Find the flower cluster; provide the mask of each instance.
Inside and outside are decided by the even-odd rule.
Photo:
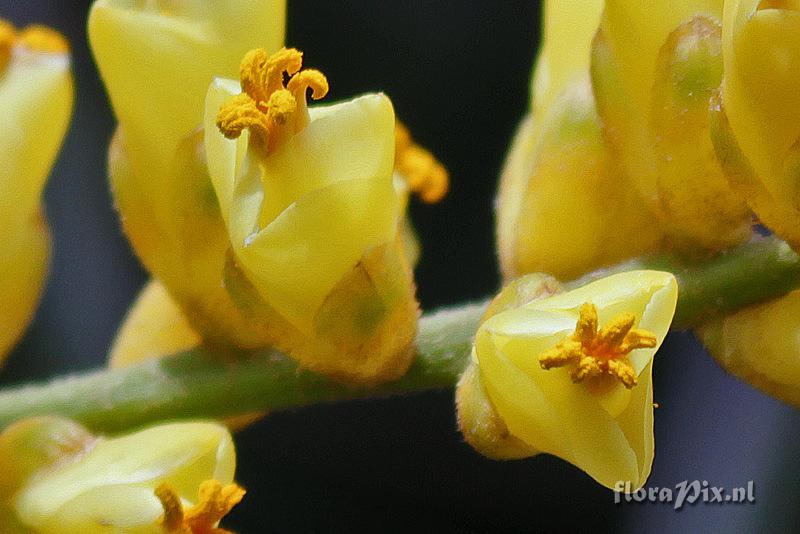
[[[375,93],[331,106],[308,108],[306,90],[319,99],[329,90],[321,72],[301,69],[302,52],[282,47],[285,15],[284,0],[240,0],[217,5],[204,1],[131,3],[99,0],[93,4],[88,25],[90,42],[119,124],[108,154],[111,187],[125,230],[141,260],[154,276],[132,309],[111,352],[111,364],[119,367],[204,344],[213,352],[278,347],[306,367],[347,382],[374,383],[401,376],[411,363],[418,311],[411,271],[420,249],[405,211],[411,193],[430,203],[438,202],[448,191],[448,173],[429,152],[415,143],[406,127],[397,121],[389,98]],[[235,460],[230,434],[216,423],[165,424],[122,437],[100,438],[72,421],[50,417],[20,421],[0,434],[0,525],[15,532],[137,532],[224,533],[217,523],[245,494],[232,482]],[[73,100],[69,47],[59,33],[37,25],[20,30],[0,20],[0,97],[9,127],[0,139],[0,232],[4,237],[0,252],[0,356],[12,346],[30,317],[42,287],[50,249],[49,233],[40,208],[40,193],[67,128]]]
[[[793,2],[683,0],[676,2],[616,0],[585,0],[566,2],[544,2],[545,35],[534,73],[532,108],[520,126],[504,167],[497,205],[497,229],[501,266],[506,280],[531,272],[547,272],[567,279],[644,253],[673,252],[688,258],[707,257],[757,237],[754,222],[762,224],[796,248],[800,246],[800,218],[796,190],[797,144],[800,137],[800,103],[796,96],[800,50],[794,35],[800,17]],[[727,336],[726,349],[708,343],[724,366],[742,377],[763,374],[749,365],[756,355],[732,359],[728,355],[750,353],[742,338]],[[778,327],[800,327],[800,322],[762,309]],[[768,380],[782,384],[792,380],[772,364]],[[791,306],[789,300],[774,306]]]
[[[617,268],[579,279],[591,271],[650,252],[675,252],[690,258],[710,257],[754,238],[754,218],[786,241],[785,256],[800,245],[799,195],[800,97],[794,87],[800,76],[800,16],[796,2],[741,0],[546,0],[544,39],[532,82],[533,100],[507,156],[497,202],[498,251],[506,285],[485,310],[464,370],[444,351],[456,389],[459,427],[468,443],[491,459],[517,459],[548,452],[572,463],[606,487],[642,487],[649,476],[654,456],[652,371],[654,355],[670,329],[679,296],[675,275],[655,270]],[[200,346],[205,350],[183,354],[188,367],[207,361],[236,365],[264,349],[278,349],[298,365],[277,355],[268,362],[336,391],[355,391],[404,377],[415,357],[419,312],[412,271],[421,249],[406,210],[411,194],[435,204],[449,191],[448,171],[398,122],[389,96],[373,92],[343,102],[316,104],[332,90],[324,73],[304,66],[303,52],[284,46],[285,0],[152,0],[145,2],[96,0],[88,22],[90,43],[119,124],[109,149],[109,180],[125,232],[152,278],[131,309],[110,352],[110,366],[122,367]],[[218,523],[245,495],[234,482],[235,452],[228,429],[215,422],[175,422],[106,438],[68,419],[45,417],[19,421],[0,433],[0,528],[16,533],[89,533],[100,532],[224,534]],[[0,99],[8,124],[0,142],[0,358],[17,340],[39,297],[51,248],[39,198],[68,124],[73,99],[68,46],[60,35],[39,25],[20,30],[0,20]],[[800,405],[800,291],[731,315],[712,318],[697,332],[724,367],[781,399]],[[226,424],[248,423],[258,413]]]

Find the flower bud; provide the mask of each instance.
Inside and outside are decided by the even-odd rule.
[[[739,174],[733,179],[746,180],[750,188],[760,189],[762,193],[754,203],[748,198],[754,211],[765,224],[797,248],[800,244],[800,183],[797,176],[800,171],[800,96],[797,90],[797,81],[800,76],[800,9],[796,2],[777,0],[772,1],[738,0],[725,3],[723,30],[724,79],[722,95],[724,109],[733,137],[752,170],[751,174]]]
[[[54,459],[26,477],[13,494],[6,497],[6,512],[13,515],[2,520],[33,532],[44,534],[91,534],[104,532],[181,533],[201,534],[214,531],[220,519],[241,500],[244,492],[232,482],[235,468],[235,453],[230,434],[220,425],[196,422],[160,425],[124,436],[79,441],[87,446],[59,448],[59,440],[53,440],[48,454],[55,454]],[[12,426],[3,435],[4,452],[14,457],[30,456],[24,445],[32,440],[14,437],[23,432]],[[78,430],[77,434],[84,437],[89,434],[72,423],[58,421],[59,425]]]
[[[688,0],[673,2],[615,0],[607,2],[602,24],[593,46],[592,61],[592,79],[599,112],[604,124],[608,140],[627,175],[640,194],[646,207],[656,216],[672,246],[687,251],[719,250],[743,241],[750,235],[748,210],[744,201],[729,185],[715,157],[709,137],[709,104],[712,93],[719,87],[722,74],[719,20],[723,3],[718,0]]]
[[[566,279],[579,276],[590,270],[634,256],[653,247],[661,235],[650,214],[641,208],[642,202],[608,149],[587,76],[589,70],[591,42],[600,20],[602,1],[583,0],[578,2],[545,2],[544,7],[544,36],[534,75],[532,110],[519,127],[503,168],[497,203],[497,237],[501,269],[506,280],[511,280],[522,274],[541,271]]]
[[[775,300],[745,309],[726,317],[714,320],[695,331],[710,353],[725,370],[770,395],[794,406],[800,407],[800,338],[797,333],[800,329],[800,291],[794,291]]]
[[[301,70],[302,54],[290,48],[270,56],[263,50],[251,50],[242,61],[240,81],[217,79],[211,84],[206,102],[205,145],[211,178],[228,232],[233,254],[226,285],[241,308],[261,308],[261,315],[273,318],[274,345],[292,355],[302,366],[346,380],[371,382],[391,379],[402,375],[410,364],[417,316],[413,282],[398,235],[399,205],[393,182],[395,162],[395,118],[390,100],[380,93],[329,106],[306,108],[306,91],[312,89],[312,98],[321,98],[327,91],[327,79],[316,70]]]
[[[4,126],[0,143],[0,360],[17,340],[30,320],[44,285],[50,253],[50,236],[41,205],[41,194],[66,132],[73,104],[73,88],[68,44],[59,33],[36,25],[18,31],[10,24],[0,20],[0,107],[3,111]]]
[[[484,456],[494,459],[516,459],[535,456],[538,452],[510,434],[505,424],[488,398],[479,373],[474,352],[472,361],[460,379],[456,389],[456,401],[459,427],[466,441]],[[493,299],[483,316],[483,322],[504,311],[521,307],[530,302],[562,292],[560,283],[555,279],[547,275],[535,273],[520,277],[509,284]]]
[[[525,120],[517,133],[503,169],[497,207],[497,234],[501,267],[505,280],[530,272],[546,272],[563,279],[575,278],[593,269],[635,256],[655,246],[661,236],[649,212],[643,209],[637,191],[630,186],[606,145],[588,79],[584,77],[564,88],[548,109]]]
[[[472,367],[462,379],[457,395],[460,420],[468,441],[480,451],[496,458],[516,458],[543,452],[559,456],[580,468],[604,486],[611,488],[620,480],[628,481],[637,489],[644,484],[650,472],[654,452],[653,433],[652,361],[671,324],[677,300],[677,284],[672,274],[653,271],[634,271],[610,276],[573,290],[528,302],[518,307],[501,311],[484,322],[477,333],[473,353]]]
[[[652,113],[650,117],[657,174],[657,189],[661,208],[665,214],[671,239],[681,248],[696,246],[713,250],[723,249],[741,242],[750,236],[750,216],[745,200],[729,183],[716,156],[710,134],[710,103],[722,80],[721,28],[718,22],[698,15],[676,28],[668,37],[658,56],[655,81],[652,92]]]

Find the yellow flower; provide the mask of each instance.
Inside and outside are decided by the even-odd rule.
[[[725,2],[723,27],[724,77],[722,100],[731,135],[721,132],[718,145],[723,159],[734,159],[740,162],[732,171],[732,182],[742,187],[753,210],[765,224],[792,244],[796,248],[800,246],[800,208],[797,201],[800,187],[797,177],[800,161],[798,142],[800,138],[800,97],[797,90],[797,81],[800,76],[800,5],[793,1],[734,0]]]
[[[162,282],[152,279],[143,289],[128,313],[116,336],[110,352],[109,363],[110,367],[122,367],[140,362],[147,359],[161,357],[197,347],[202,343],[202,337],[191,324],[180,304],[169,293]],[[401,211],[405,212],[410,193],[417,193],[429,202],[436,202],[445,194],[448,184],[447,174],[442,165],[435,160],[431,154],[413,142],[407,129],[398,122],[396,126],[396,150],[394,184],[402,205]],[[407,215],[399,224],[406,258],[411,265],[415,265],[420,253],[418,241]],[[219,301],[213,303],[219,312]]]
[[[721,33],[720,24],[722,0],[683,0],[679,2],[608,0],[600,30],[593,46],[592,73],[595,96],[608,139],[632,184],[638,189],[645,206],[657,217],[673,246],[691,251],[704,249],[717,250],[739,243],[750,235],[748,210],[744,199],[731,188],[715,155],[709,132],[709,102],[722,77]]]
[[[677,284],[672,274],[653,271],[634,271],[610,276],[570,291],[546,297],[553,289],[537,293],[516,307],[503,306],[484,322],[477,333],[471,367],[459,383],[458,402],[461,427],[468,441],[481,452],[495,458],[519,458],[546,451],[576,465],[604,486],[611,488],[619,481],[629,481],[636,489],[644,484],[650,472],[654,451],[653,434],[652,361],[671,324],[677,300]]]
[[[209,170],[243,285],[251,290],[244,300],[252,301],[254,296],[264,303],[276,322],[284,321],[289,325],[274,342],[310,369],[350,380],[363,381],[387,380],[401,375],[410,364],[417,313],[413,283],[398,234],[399,202],[392,182],[395,161],[395,118],[390,100],[382,94],[369,94],[344,103],[308,109],[305,94],[311,88],[313,98],[321,98],[327,91],[327,80],[318,70],[301,70],[302,54],[294,49],[283,49],[272,56],[260,48],[247,53],[241,64],[240,81],[217,79],[210,86],[206,103],[205,142]]]
[[[10,24],[0,19],[0,107],[3,111],[4,128],[0,143],[0,360],[17,340],[32,316],[44,284],[50,252],[50,236],[41,205],[41,194],[66,132],[73,105],[73,86],[68,43],[58,32],[39,26],[32,26],[18,31]]]
[[[497,204],[497,237],[500,262],[504,278],[510,280],[522,274],[541,271],[566,279],[576,277],[597,267],[617,262],[652,248],[661,236],[649,213],[643,209],[636,189],[630,186],[606,145],[588,78],[591,42],[600,19],[602,1],[585,1],[577,2],[544,2],[545,35],[534,76],[532,110],[519,127],[502,172]]]
[[[0,449],[9,466],[16,466],[11,460],[33,458],[39,464],[17,478],[14,486],[3,492],[3,520],[24,532],[32,531],[43,534],[89,534],[105,532],[207,534],[228,532],[217,528],[218,523],[243,497],[244,491],[232,482],[235,468],[235,453],[230,434],[220,425],[198,422],[165,424],[120,437],[94,438],[78,425],[65,420],[46,418],[17,423],[0,434]]]
[[[797,334],[800,329],[800,291],[795,291],[775,300],[745,309],[727,317],[716,319],[698,329],[697,333],[711,354],[727,371],[767,393],[794,406],[800,406],[800,338]]]
[[[239,0],[221,3],[194,0],[187,2],[158,1],[133,4],[113,0],[98,0],[93,6],[89,22],[90,41],[120,124],[108,154],[113,194],[127,234],[140,258],[169,295],[162,295],[181,308],[183,319],[176,318],[174,308],[166,308],[160,318],[171,316],[179,338],[185,339],[186,323],[210,346],[257,349],[291,337],[290,347],[307,342],[307,337],[267,303],[253,297],[250,281],[242,277],[235,255],[229,254],[231,242],[209,174],[202,130],[204,99],[214,75],[233,77],[246,50],[261,46],[270,51],[277,50],[283,42],[285,6],[283,0]],[[433,201],[447,189],[446,174],[430,155],[412,143],[398,152],[396,184],[404,206],[409,192],[415,191]],[[408,220],[399,223],[405,250],[376,250],[365,265],[381,261],[382,255],[406,255],[411,263],[418,257],[418,245]],[[139,346],[124,347],[130,337],[120,335],[119,353],[141,354]],[[150,320],[151,335],[168,334],[169,325]],[[157,338],[142,345],[162,346]],[[363,280],[371,274],[363,272],[357,275]],[[378,275],[378,285],[387,283]]]

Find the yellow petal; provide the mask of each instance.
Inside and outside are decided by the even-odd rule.
[[[232,481],[235,467],[235,455],[230,435],[224,427],[209,423],[175,423],[154,427],[122,437],[102,440],[77,461],[41,473],[17,494],[14,505],[21,522],[43,533],[81,534],[97,532],[97,524],[133,532],[160,532],[153,529],[163,509],[153,492],[160,484],[169,484],[185,502],[195,501],[198,488],[203,481],[213,479],[225,484]]]
[[[417,265],[421,254],[421,247],[419,239],[408,211],[408,206],[410,191],[406,180],[395,171],[393,178],[393,182],[398,202],[398,212],[402,215],[399,225],[399,232],[402,242],[405,260],[412,268]]]
[[[0,362],[17,341],[32,318],[44,287],[49,263],[51,243],[50,234],[46,223],[40,214],[36,213],[17,222],[15,227],[0,230],[3,240],[0,246]]]
[[[530,112],[519,125],[507,153],[504,165],[501,171],[496,203],[496,235],[498,258],[503,276],[506,280],[516,278],[519,273],[516,264],[517,227],[523,203],[522,203],[535,161],[538,140],[541,130]]]
[[[640,195],[642,202],[640,209],[647,210],[658,216],[660,212],[657,184],[657,173],[652,150],[652,139],[648,128],[649,124],[641,104],[632,98],[623,70],[623,66],[615,54],[605,30],[601,27],[592,45],[591,79],[598,113],[602,120],[605,138],[616,160]]]
[[[337,183],[304,196],[239,251],[239,256],[264,297],[297,326],[308,326],[328,293],[343,275],[356,264],[367,249],[390,240],[396,226],[396,214],[387,208],[394,200],[392,188],[366,180],[352,180]]]
[[[351,101],[329,106],[319,106],[310,110],[310,125],[263,160],[262,171],[264,198],[260,215],[262,225],[267,225],[278,218],[290,205],[309,193],[344,181],[367,180],[380,184],[383,189],[394,194],[393,183],[394,151],[394,113],[390,100],[383,94],[361,96]]]
[[[655,83],[653,87],[651,123],[658,176],[658,194],[665,221],[665,231],[669,233],[672,242],[681,247],[701,247],[714,250],[720,250],[739,243],[750,235],[750,215],[744,197],[732,190],[712,145],[709,127],[709,102],[722,80],[721,27],[716,21],[703,17],[695,17],[672,32],[659,53]]]
[[[546,0],[543,5],[543,35],[541,48],[537,59],[533,81],[533,95],[534,110],[539,111],[549,108],[552,101],[566,85],[585,75],[589,67],[591,43],[599,24],[603,6],[603,0]]]
[[[222,106],[242,91],[239,81],[221,78],[215,78],[208,88],[205,104],[204,123],[204,141],[209,172],[219,203],[222,217],[229,226],[234,186],[237,180],[237,176],[242,170],[249,141],[249,130],[245,130],[237,140],[230,140],[221,135],[216,126],[217,115]]]
[[[36,525],[36,534],[100,534],[112,527],[127,534],[164,534],[164,530],[158,520],[164,510],[151,488],[131,485],[112,486],[89,488],[64,504],[62,508],[54,512],[51,517]]]
[[[662,217],[657,181],[657,168],[652,146],[652,134],[650,130],[653,89],[656,77],[657,57],[669,34],[682,24],[697,16],[704,16],[716,20],[721,19],[723,0],[680,0],[672,2],[657,0],[607,0],[600,31],[593,46],[592,77],[600,114],[605,124],[610,142],[632,182],[639,191],[647,209]]]
[[[629,447],[636,452],[638,475],[638,485],[643,486],[650,474],[655,451],[653,427],[654,422],[653,403],[652,368],[652,359],[639,374],[639,384],[631,390],[626,409],[616,416],[617,423],[625,436]]]
[[[719,20],[722,15],[722,0],[679,0],[667,2],[660,0],[606,0],[602,26],[610,47],[620,64],[622,77],[629,94],[640,113],[644,116],[649,108],[651,92],[655,79],[656,58],[668,35],[679,25],[698,15],[703,15]]]
[[[561,292],[563,289],[559,281],[551,276],[540,273],[532,273],[518,278],[505,285],[499,294],[493,298],[483,315],[482,322],[506,310],[518,308],[534,300],[548,297]]]
[[[652,421],[651,363],[654,354],[669,329],[677,300],[677,285],[672,274],[650,271],[635,271],[610,276],[577,289],[528,303],[519,308],[499,313],[482,325],[476,338],[476,353],[482,381],[490,399],[511,433],[532,448],[559,456],[574,464],[611,489],[618,480],[629,480],[636,488],[645,483],[653,456]],[[587,302],[596,305],[600,325],[623,313],[631,313],[639,319],[637,327],[653,332],[657,340],[656,348],[634,350],[629,356],[640,381],[621,401],[609,399],[585,384],[574,384],[564,370],[543,370],[537,357],[574,331],[581,306]]]
[[[711,101],[710,129],[711,139],[714,145],[717,157],[731,186],[741,198],[745,198],[749,206],[758,217],[759,221],[785,240],[795,249],[800,248],[800,209],[792,200],[783,195],[773,195],[757,175],[749,159],[743,152],[731,128],[729,118],[721,99],[721,94],[717,93]]]
[[[480,373],[477,368],[476,357],[473,350],[473,363],[469,365],[459,381],[456,391],[456,399],[459,429],[467,442],[484,456],[494,459],[518,459],[530,457],[535,455],[539,452],[511,434],[504,421],[499,415],[491,402],[481,381]]]
[[[60,462],[69,461],[72,456],[78,456],[89,450],[95,441],[95,437],[79,424],[67,419],[47,416],[24,419],[13,423],[0,433],[0,472],[4,473],[0,480],[0,501],[7,502],[33,476],[38,472]]]
[[[758,177],[773,196],[784,198],[797,207],[800,203],[800,186],[797,179],[800,155],[800,98],[796,86],[800,71],[800,10],[785,3],[786,9],[771,8],[759,9],[759,2],[755,0],[727,2],[723,30],[725,73],[723,99],[731,127],[742,150],[750,161]]]
[[[141,2],[135,3],[119,0],[99,0],[93,4],[88,25],[90,43],[117,117],[125,131],[135,171],[143,187],[156,188],[159,180],[155,178],[165,172],[178,142],[203,121],[203,104],[209,83],[216,76],[236,77],[242,56],[250,49],[262,47],[272,51],[283,45],[286,0],[233,0],[211,3],[202,0]]]

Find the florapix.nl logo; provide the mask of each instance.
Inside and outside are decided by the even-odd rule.
[[[676,510],[682,509],[685,505],[706,504],[752,504],[756,503],[754,481],[747,481],[746,485],[730,488],[712,485],[706,480],[685,480],[678,483],[673,487],[660,487],[656,486],[634,489],[630,482],[618,481],[614,487],[614,504],[635,503],[650,503],[669,504]]]

